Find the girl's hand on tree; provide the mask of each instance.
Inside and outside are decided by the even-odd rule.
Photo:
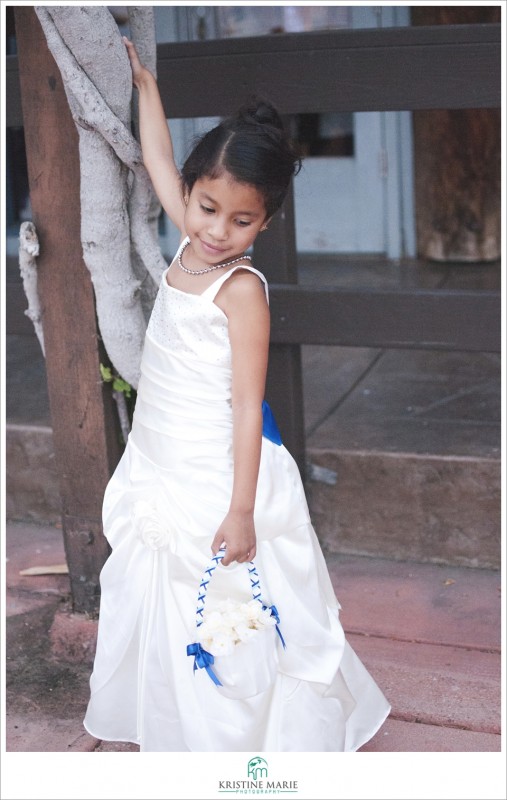
[[[225,546],[226,552],[222,562],[223,566],[227,566],[234,561],[244,563],[253,559],[256,553],[256,540],[253,513],[229,511],[219,528],[213,540],[211,548],[214,555]]]
[[[123,40],[125,44],[130,61],[132,70],[133,82],[138,89],[146,76],[151,74],[147,68],[141,63],[134,44],[125,36],[122,36]]]

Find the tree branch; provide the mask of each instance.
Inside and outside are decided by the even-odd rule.
[[[146,308],[151,308],[165,263],[156,238],[147,221],[153,201],[151,182],[143,164],[140,146],[129,130],[132,81],[130,63],[116,24],[106,7],[60,6],[36,6],[35,10],[43,28],[50,49],[61,72],[69,105],[79,133],[81,176],[82,240],[84,257],[94,285],[100,330],[108,355],[119,374],[133,386],[137,386],[146,322]],[[124,165],[134,173],[134,185],[130,193],[127,171]],[[144,31],[150,18],[148,13],[142,27]]]
[[[159,285],[161,274],[167,265],[161,255],[158,245],[158,221],[160,216],[161,206],[156,196],[147,172],[136,171],[131,194],[129,198],[129,213],[131,221],[131,237],[136,257],[133,261],[134,269],[138,277],[143,277],[143,265],[151,265],[150,273],[154,280],[152,290],[154,296]],[[129,6],[128,11],[130,34],[142,62],[156,77],[156,40],[153,7]],[[138,91],[134,89],[132,99],[132,117],[133,127],[137,140],[140,140],[138,113]],[[157,243],[156,249],[152,246]]]
[[[39,254],[39,243],[35,225],[31,222],[23,222],[20,227],[19,244],[19,265],[25,293],[28,303],[28,308],[24,313],[32,322],[44,356],[45,352],[42,318],[37,282],[38,280],[36,258]]]

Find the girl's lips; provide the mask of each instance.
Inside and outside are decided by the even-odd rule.
[[[202,245],[204,249],[213,254],[217,255],[221,255],[221,254],[226,251],[222,249],[214,246],[202,240],[200,240]]]

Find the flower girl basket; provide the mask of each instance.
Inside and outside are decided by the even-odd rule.
[[[208,611],[204,609],[209,582],[225,553],[222,549],[211,561],[210,565],[205,571],[199,587],[196,615],[196,641],[187,646],[187,655],[194,656],[193,672],[200,668],[205,670],[218,691],[228,698],[245,699],[266,691],[275,680],[278,662],[276,637],[278,636],[285,649],[285,643],[279,627],[280,620],[275,606],[266,604],[262,598],[259,576],[253,560],[245,564],[251,584],[252,600],[248,602],[222,601],[215,609]]]

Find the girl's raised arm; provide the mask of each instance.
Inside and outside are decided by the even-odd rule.
[[[140,137],[144,163],[152,181],[156,193],[164,209],[173,223],[184,233],[184,204],[179,173],[175,163],[172,143],[156,80],[149,70],[142,65],[134,45],[127,38],[123,37],[131,63],[134,84],[139,92]]]

